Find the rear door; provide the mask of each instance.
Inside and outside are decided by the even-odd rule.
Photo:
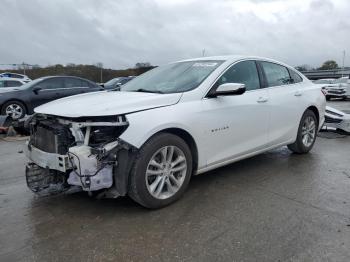
[[[98,86],[93,84],[86,80],[78,78],[74,78],[73,77],[69,78],[65,78],[66,95],[64,96],[69,96],[79,94],[97,91],[99,91],[103,89],[99,87]]]
[[[83,89],[81,80],[79,78],[69,77],[65,77],[64,80],[65,85],[65,89],[63,93],[62,92],[62,97],[65,97],[75,95],[82,93],[83,93]]]
[[[81,79],[81,88],[82,86],[81,93],[83,93],[94,92],[104,90],[101,86],[99,86],[96,84],[87,80]]]
[[[268,141],[270,146],[276,145],[292,141],[296,136],[299,123],[305,107],[302,97],[305,95],[303,89],[302,78],[294,71],[282,65],[265,61],[259,61],[259,65],[263,72],[265,82],[265,86],[269,96],[269,101],[268,105],[270,113],[269,126],[269,134]]]

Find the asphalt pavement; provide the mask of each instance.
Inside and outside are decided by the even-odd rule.
[[[26,159],[22,151],[24,141],[0,141],[0,261],[350,261],[350,137],[336,136],[337,138],[318,137],[313,150],[307,155],[294,155],[285,147],[194,177],[184,197],[173,205],[159,210],[151,211],[141,207],[128,198],[96,200],[83,194],[42,198],[36,196],[26,188],[24,173]],[[350,109],[350,102],[331,102],[331,106]]]

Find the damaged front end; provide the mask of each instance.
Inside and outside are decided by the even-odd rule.
[[[128,123],[125,116],[86,117],[82,118],[68,118],[37,114],[30,120],[30,139],[27,143],[26,154],[30,161],[26,168],[26,178],[28,187],[34,192],[42,196],[71,193],[80,191],[97,192],[99,197],[116,197],[127,194],[128,175],[137,149],[121,140],[119,136],[127,129]]]

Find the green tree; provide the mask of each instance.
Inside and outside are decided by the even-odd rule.
[[[297,69],[299,71],[308,71],[313,70],[315,69],[310,66],[311,65],[304,64],[302,65],[296,66],[295,69]]]
[[[330,70],[339,68],[337,63],[335,62],[337,61],[331,60],[327,60],[329,61],[325,61],[321,67],[318,69],[323,70]]]

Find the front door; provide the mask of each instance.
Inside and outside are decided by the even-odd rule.
[[[61,97],[62,90],[64,90],[64,82],[62,77],[57,77],[53,78],[45,79],[32,87],[33,92],[32,97],[32,102],[33,108],[34,108],[48,102],[52,101]]]
[[[267,105],[268,103],[268,93],[265,89],[261,89],[260,80],[256,62],[252,60],[248,60],[239,62],[230,67],[217,81],[214,85],[214,88],[225,83],[241,83],[246,85],[246,92],[241,95],[221,96],[214,98],[204,98],[201,103],[202,109],[199,118],[204,130],[206,139],[207,165],[213,165],[246,155],[260,150],[266,147],[268,135],[269,110]]]

